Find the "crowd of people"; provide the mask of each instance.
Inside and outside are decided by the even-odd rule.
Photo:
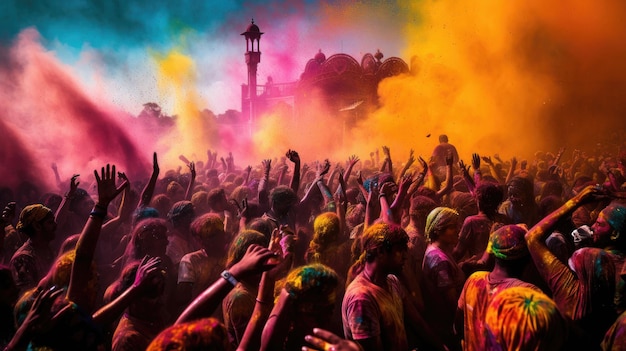
[[[150,177],[130,180],[111,163],[94,172],[94,183],[82,188],[77,174],[64,181],[53,166],[59,189],[42,194],[34,184],[26,194],[6,187],[1,189],[0,282],[0,346],[8,350],[363,350],[626,350],[626,157],[619,144],[590,152],[560,150],[555,153],[538,151],[528,160],[503,160],[496,154],[463,160],[444,134],[428,161],[410,152],[408,160],[392,159],[390,148],[384,146],[363,160],[354,155],[333,166],[328,160],[301,162],[298,152],[289,149],[283,158],[261,160],[258,166],[240,166],[232,153],[220,157],[209,149],[206,160],[191,162],[181,156],[187,167],[161,173],[156,152]]]

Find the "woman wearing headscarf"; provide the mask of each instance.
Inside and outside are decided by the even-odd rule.
[[[615,319],[613,300],[615,289],[615,268],[607,252],[601,249],[593,248],[583,248],[575,251],[569,260],[568,265],[563,264],[546,246],[545,239],[560,218],[573,212],[576,208],[600,194],[596,187],[589,186],[567,202],[557,210],[543,219],[528,231],[526,239],[531,256],[541,276],[547,283],[552,293],[553,298],[560,311],[577,325],[584,334],[583,339],[597,348],[605,333]]]
[[[423,271],[424,281],[425,320],[429,322],[433,330],[437,332],[448,348],[455,350],[461,348],[453,334],[453,325],[458,299],[465,280],[464,274],[455,261],[452,254],[457,243],[460,225],[459,215],[455,210],[445,207],[438,207],[429,213],[426,223],[425,232],[429,244],[426,250],[422,267]]]

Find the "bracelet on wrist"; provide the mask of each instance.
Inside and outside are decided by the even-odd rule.
[[[255,301],[260,304],[262,305],[266,305],[268,306],[273,304],[271,302],[263,301],[258,298],[255,298]]]
[[[106,217],[106,213],[101,211],[94,210],[90,212],[90,217],[98,218],[100,219],[104,219]]]
[[[99,203],[96,203],[94,207],[94,209],[100,209],[106,212],[107,211],[107,207]]]
[[[221,273],[221,277],[227,281],[234,286],[236,286],[238,283],[237,279],[227,270],[225,270]]]

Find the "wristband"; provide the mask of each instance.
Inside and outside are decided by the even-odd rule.
[[[221,277],[227,281],[234,286],[236,286],[238,283],[237,279],[227,270],[225,270],[221,273]]]
[[[263,301],[257,298],[255,298],[256,302],[257,302],[262,305],[270,305],[273,303],[269,302]]]
[[[103,219],[106,217],[106,213],[100,211],[94,210],[90,212],[90,216],[98,218]]]

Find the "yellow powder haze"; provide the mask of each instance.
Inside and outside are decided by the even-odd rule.
[[[172,50],[164,55],[152,55],[157,64],[159,76],[158,85],[160,92],[165,96],[172,96],[174,101],[173,112],[177,117],[174,130],[166,137],[161,140],[160,147],[168,151],[161,158],[165,164],[174,165],[180,165],[179,155],[183,155],[192,160],[204,160],[206,150],[218,144],[216,127],[213,121],[201,115],[199,111],[206,108],[207,104],[201,97],[197,90],[197,78],[195,62],[190,57],[177,50]]]

